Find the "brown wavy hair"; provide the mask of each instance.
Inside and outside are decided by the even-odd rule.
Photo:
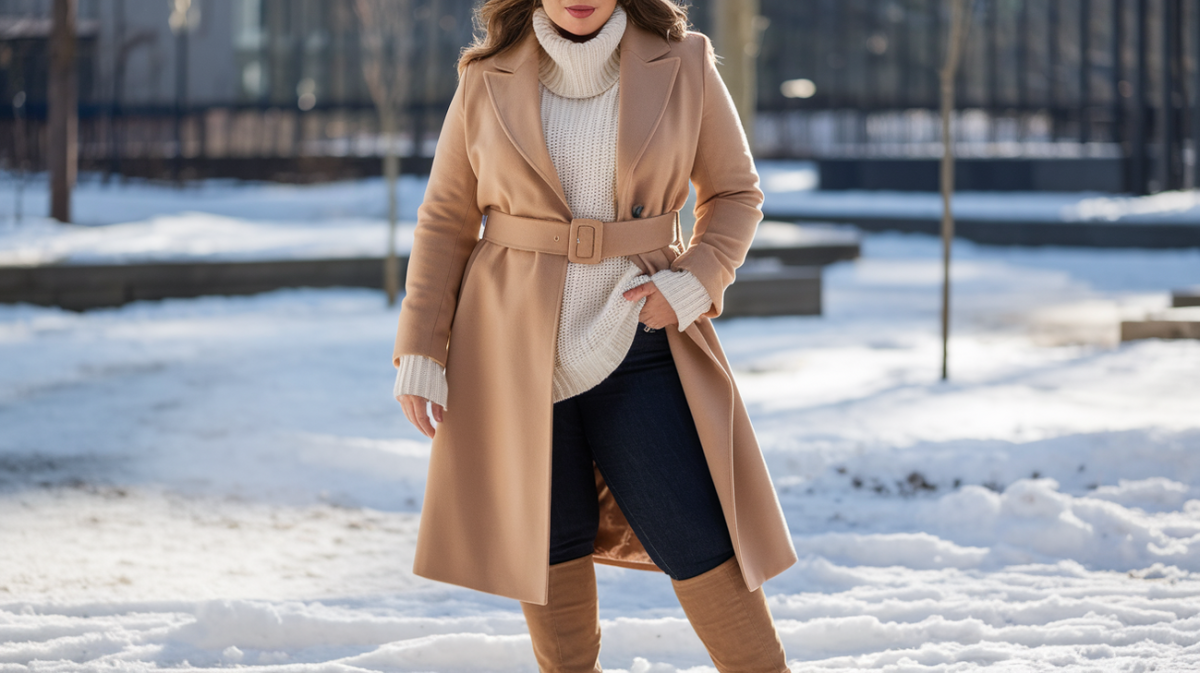
[[[532,28],[532,17],[534,10],[542,5],[542,0],[486,0],[475,9],[474,18],[476,29],[475,40],[462,51],[457,66],[460,75],[469,63],[496,55],[516,45]],[[679,4],[674,0],[617,0],[626,12],[628,20],[643,29],[671,40],[680,41],[689,29],[686,7]]]

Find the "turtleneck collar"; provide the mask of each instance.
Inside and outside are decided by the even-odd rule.
[[[539,61],[539,80],[552,92],[565,98],[587,98],[601,94],[615,84],[619,76],[619,51],[618,46],[626,27],[626,14],[621,6],[617,4],[612,15],[601,28],[597,35],[585,42],[576,43],[561,36],[543,8],[537,7],[533,16],[534,31],[543,51]]]

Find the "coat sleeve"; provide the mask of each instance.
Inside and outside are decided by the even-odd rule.
[[[703,315],[714,318],[722,312],[724,289],[734,281],[735,271],[743,262],[762,215],[763,196],[749,146],[732,99],[716,68],[707,37],[704,36],[702,113],[695,157],[690,177],[696,189],[695,224],[689,248],[671,263],[672,270],[689,270],[706,289],[713,303]]]
[[[473,74],[469,65],[460,80],[447,112],[437,143],[430,176],[423,200],[418,210],[417,224],[406,274],[405,291],[393,353],[393,364],[399,366],[401,356],[420,355],[445,367],[451,326],[466,263],[478,240],[482,216],[477,204],[477,177],[469,158],[466,134],[467,99]]]

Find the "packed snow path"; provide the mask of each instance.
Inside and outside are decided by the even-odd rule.
[[[718,324],[760,437],[801,556],[800,564],[765,586],[794,670],[970,671],[1183,671],[1200,667],[1200,342],[1116,343],[1117,320],[1165,306],[1168,289],[1200,281],[1200,253],[957,248],[952,382],[937,382],[938,242],[926,236],[875,235],[866,238],[863,259],[828,269],[825,318],[742,319]],[[239,666],[284,671],[534,671],[532,655],[517,603],[418,579],[409,573],[429,448],[391,401],[390,349],[395,315],[373,291],[299,291],[251,297],[169,301],[80,314],[30,307],[0,307],[0,671],[137,670]],[[601,567],[603,662],[611,671],[712,671],[662,575]]]

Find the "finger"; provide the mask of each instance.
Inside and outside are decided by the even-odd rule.
[[[664,302],[658,303],[652,307],[652,313],[649,317],[653,322],[653,328],[657,329],[661,329],[673,324],[678,320],[672,308]]]
[[[440,424],[443,420],[443,415],[444,409],[441,404],[433,403],[432,406],[432,414],[435,421]]]
[[[643,297],[648,296],[654,292],[655,288],[652,283],[645,283],[629,290],[625,292],[623,296],[630,301],[635,301]]]
[[[661,326],[661,320],[651,312],[638,317],[640,322],[651,329],[659,329]]]
[[[401,399],[402,409],[407,420],[415,426],[416,424],[411,407],[411,398],[405,397]]]
[[[423,399],[416,409],[416,414],[419,428],[423,434],[430,438],[434,438],[435,430],[429,418]]]
[[[424,430],[421,426],[420,419],[419,405],[423,403],[418,398],[408,397],[404,406],[406,416],[411,424],[424,434]]]

